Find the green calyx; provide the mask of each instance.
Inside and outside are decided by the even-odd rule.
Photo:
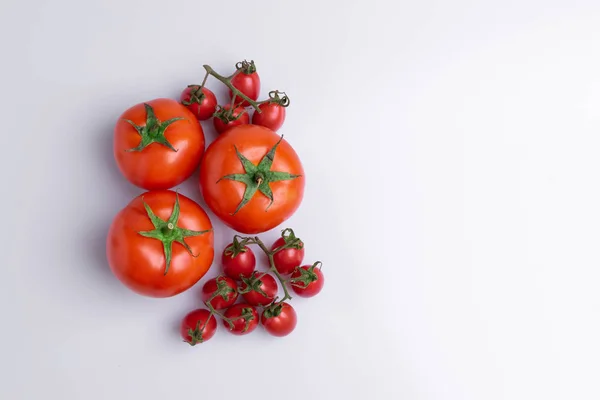
[[[233,258],[237,257],[240,253],[243,253],[248,251],[247,247],[238,240],[238,236],[236,235],[233,240],[231,245],[225,248],[224,253],[227,256]]]
[[[255,319],[251,308],[245,307],[242,310],[240,317],[244,319],[245,323],[245,325],[242,331],[243,332],[247,332],[248,329],[251,321]]]
[[[217,288],[217,290],[213,293],[212,298],[219,296],[225,301],[229,301],[230,294],[232,294],[236,292],[236,290],[230,287],[227,283],[223,276],[219,276],[216,280]]]
[[[281,235],[284,240],[285,245],[282,247],[289,248],[299,249],[303,248],[304,244],[301,240],[301,239],[296,236],[294,232],[291,228],[287,228],[283,230]],[[280,249],[275,249],[278,250]]]
[[[246,60],[236,63],[236,70],[237,70],[245,74],[251,74],[255,72],[256,72],[256,68],[255,64],[253,60],[249,61]]]
[[[264,211],[269,209],[274,200],[271,188],[269,183],[295,179],[302,175],[295,175],[287,172],[271,171],[277,148],[283,138],[283,135],[278,141],[261,160],[258,165],[255,165],[242,154],[239,151],[236,146],[234,146],[238,158],[246,172],[242,174],[235,174],[225,175],[216,182],[218,183],[222,180],[231,180],[244,183],[246,187],[241,201],[238,205],[236,209],[231,215],[235,215],[239,210],[251,200],[258,190],[271,201]]]
[[[189,100],[184,100],[183,99],[182,104],[188,106],[194,104],[201,104],[204,98],[206,97],[202,89],[202,86],[196,85],[188,85],[189,88],[191,88],[190,92],[190,96]]]
[[[204,340],[203,335],[204,330],[210,320],[210,316],[206,321],[202,327],[200,327],[201,320],[196,323],[195,329],[188,329],[188,334],[190,338],[190,340],[186,342],[188,343],[192,346],[193,346],[199,343],[203,343]]]
[[[241,281],[247,286],[243,289],[239,289],[239,294],[244,294],[253,291],[260,293],[263,297],[268,297],[266,293],[262,289],[261,287],[263,283],[261,277],[266,274],[254,274],[248,278],[241,276]]]
[[[317,262],[307,269],[297,267],[299,268],[295,269],[300,273],[300,276],[291,279],[289,284],[303,289],[308,287],[312,282],[318,281],[318,275],[314,271],[314,269],[322,264],[319,260]]]
[[[149,145],[153,143],[158,143],[168,148],[173,151],[177,151],[165,137],[165,132],[170,125],[177,121],[185,119],[181,117],[174,118],[164,121],[160,121],[156,116],[152,107],[149,104],[143,103],[146,111],[146,122],[143,126],[139,126],[130,120],[126,119],[124,120],[133,126],[141,137],[140,144],[134,148],[126,150],[128,152],[132,152],[141,151]]]
[[[156,216],[148,204],[144,202],[144,206],[149,217],[155,229],[150,231],[143,231],[137,232],[142,236],[162,241],[166,263],[166,267],[164,273],[166,275],[170,267],[172,255],[172,246],[174,242],[183,245],[192,256],[196,257],[189,246],[184,239],[188,237],[199,236],[212,230],[196,231],[190,230],[178,227],[177,224],[180,212],[179,198],[176,193],[176,199],[171,216],[165,221]]]
[[[278,303],[274,303],[274,304],[270,306],[265,308],[263,314],[265,318],[270,318],[279,316],[281,313],[283,306],[284,303],[280,302]]]

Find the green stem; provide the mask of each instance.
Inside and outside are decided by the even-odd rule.
[[[258,237],[254,237],[254,242],[267,254],[271,271],[275,274],[284,290],[284,297],[278,302],[283,302],[292,298],[286,286],[286,282],[280,274],[275,267],[274,263],[274,259],[273,255],[277,252],[275,251],[270,251]],[[286,246],[284,246],[275,250],[279,251]]]
[[[211,75],[221,82],[231,90],[233,94],[240,97],[246,101],[259,113],[262,113],[258,106],[258,103],[248,97],[232,85],[230,77],[225,77],[217,73],[212,67],[208,65],[204,65],[205,70]],[[232,77],[236,75],[234,74]]]

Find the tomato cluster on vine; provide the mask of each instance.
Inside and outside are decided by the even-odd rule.
[[[184,341],[192,345],[205,342],[214,336],[217,329],[216,317],[220,317],[225,328],[235,335],[244,335],[253,332],[260,323],[270,335],[281,337],[286,336],[295,329],[297,322],[297,313],[289,301],[292,299],[289,288],[302,297],[313,297],[320,292],[324,284],[324,278],[319,260],[311,265],[303,265],[304,257],[304,244],[291,229],[285,229],[279,239],[269,248],[257,237],[246,237],[234,236],[233,241],[222,251],[222,273],[204,283],[200,294],[205,307],[196,309],[188,313],[181,322],[181,335]],[[256,256],[251,248],[252,244],[257,245],[266,255],[269,265],[266,271],[261,271],[256,268]],[[280,301],[277,296],[280,285],[285,295]]]

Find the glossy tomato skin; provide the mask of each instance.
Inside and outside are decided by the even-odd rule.
[[[286,113],[285,107],[273,102],[260,104],[259,108],[261,111],[260,113],[255,111],[252,118],[252,124],[257,125],[264,126],[274,131],[280,129],[283,124],[285,119]]]
[[[193,342],[193,338],[189,335],[189,330],[194,331],[198,326],[202,331],[201,340],[204,342],[212,338],[217,330],[217,322],[215,316],[210,316],[210,312],[205,309],[197,309],[187,314],[183,319],[180,325],[180,333],[182,338],[188,343]],[[206,323],[207,319],[209,323]]]
[[[178,151],[174,151],[159,143],[151,143],[140,151],[127,151],[138,146],[141,141],[141,136],[133,126],[125,120],[129,120],[139,126],[145,126],[147,117],[146,109],[143,103],[138,104],[128,109],[119,117],[114,130],[113,145],[114,156],[119,169],[126,179],[135,185],[147,190],[169,189],[179,184],[191,176],[199,164],[205,149],[205,137],[201,126],[193,113],[180,103],[172,99],[161,98],[147,102],[153,109],[158,120],[165,121],[174,118],[184,118],[170,124],[166,129],[164,135],[167,141]]]
[[[244,246],[245,251],[241,252],[234,257],[233,254],[226,254],[225,249],[222,254],[222,260],[223,272],[229,277],[236,280],[240,280],[243,277],[250,277],[252,274],[256,266],[256,258],[252,250],[248,246]]]
[[[233,86],[241,92],[252,100],[256,101],[259,97],[261,84],[260,78],[257,72],[255,72],[248,74],[241,72],[232,78],[231,82]],[[241,98],[236,96],[235,103],[239,104],[243,107],[249,106],[249,103]],[[233,91],[229,90],[230,100],[232,97],[232,92]]]
[[[232,333],[236,335],[244,335],[250,333],[255,330],[258,325],[260,317],[255,307],[246,303],[240,303],[232,306],[225,311],[224,316],[231,319],[233,323],[233,330],[227,321],[223,320],[223,325]],[[248,309],[251,310],[252,317],[248,323],[246,328],[246,318],[239,318],[242,314],[244,309]]]
[[[274,277],[267,273],[255,271],[254,276],[259,277],[261,282],[260,289],[267,295],[266,297],[258,291],[252,290],[246,293],[242,293],[249,286],[242,282],[240,286],[240,290],[245,301],[249,304],[255,306],[264,306],[272,302],[275,297],[276,297],[278,289],[277,283]]]
[[[294,248],[287,248],[276,252],[273,256],[275,267],[280,274],[288,275],[292,273],[296,267],[299,267],[302,263],[304,256],[304,248],[302,244],[302,247],[298,249]],[[270,250],[272,250],[286,244],[284,238],[280,238],[275,241]]]
[[[222,282],[228,289],[229,287],[228,293],[225,293],[225,300],[222,295],[218,295],[211,300],[210,303],[216,310],[224,309],[232,305],[238,297],[237,286],[236,282],[231,278],[223,276],[218,276],[220,277],[213,278],[207,281],[202,288],[202,300],[207,303],[209,300],[218,289],[218,281]]]
[[[267,316],[268,312],[266,308],[263,312],[261,319],[261,322],[268,333],[274,336],[281,337],[286,336],[292,332],[295,328],[297,323],[297,315],[293,307],[289,304],[284,302],[278,316]]]
[[[193,256],[180,243],[172,243],[172,264],[165,275],[166,263],[162,241],[142,236],[138,232],[154,229],[142,202],[145,201],[157,216],[165,220],[170,217],[176,200],[176,193],[170,190],[148,191],[135,198],[115,216],[109,229],[106,246],[108,262],[112,272],[123,284],[139,294],[152,297],[170,297],[187,290],[201,279],[209,269],[214,259],[214,238],[211,221],[206,213],[196,202],[179,193],[180,213],[178,227],[198,231],[211,230],[201,235],[185,238],[186,242],[192,251]]]
[[[217,133],[221,134],[229,129],[233,127],[242,125],[249,124],[250,118],[244,107],[237,107],[233,112],[233,116],[236,117],[239,115],[239,118],[225,123],[220,118],[216,117],[213,118],[213,124]],[[230,109],[230,104],[224,106],[225,109]]]
[[[203,94],[202,99],[200,103],[194,102],[188,105],[186,103],[190,102],[193,90],[198,90],[198,85],[185,88],[180,97],[180,102],[184,105],[195,115],[198,120],[203,121],[211,118],[215,111],[216,111],[217,101],[215,94],[209,89],[203,86],[201,90]]]
[[[278,134],[265,127],[253,125],[242,125],[231,129],[221,135],[207,148],[200,167],[200,187],[202,195],[208,206],[223,223],[240,233],[249,234],[262,233],[278,226],[292,216],[299,207],[304,196],[305,179],[303,167],[298,155],[285,139],[281,141],[276,151],[271,170],[286,172],[300,176],[294,179],[273,182],[269,185],[273,194],[273,202],[260,192],[255,193],[252,199],[236,213],[234,213],[241,201],[246,187],[244,183],[230,180],[218,180],[229,174],[245,173],[245,171],[236,153],[235,148],[256,166],[260,161],[281,138]]]
[[[324,277],[322,272],[320,268],[313,268],[312,272],[316,275],[316,280],[310,283],[306,286],[299,284],[291,283],[292,290],[301,297],[312,297],[318,294],[322,289],[324,285]],[[297,268],[291,276],[292,279],[299,278],[301,275],[300,271]],[[306,265],[299,268],[307,271],[312,267],[308,265]]]

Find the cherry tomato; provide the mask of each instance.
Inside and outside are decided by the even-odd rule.
[[[230,319],[233,325],[233,328],[227,321],[223,320],[224,326],[231,332],[236,335],[244,335],[250,333],[255,330],[259,322],[259,316],[255,307],[249,304],[244,303],[240,303],[232,306],[225,311],[224,316]]]
[[[276,227],[293,215],[302,202],[305,184],[304,171],[298,156],[289,143],[270,129],[254,125],[242,125],[230,129],[213,141],[207,149],[200,168],[200,187],[202,195],[208,206],[221,221],[238,232],[249,234],[261,233]]]
[[[213,116],[214,112],[216,111],[217,101],[216,97],[212,91],[205,87],[201,87],[198,85],[190,85],[181,93],[180,102],[190,110],[195,115],[197,119],[203,121],[208,119]]]
[[[291,333],[297,325],[297,315],[293,307],[289,304],[284,302],[271,307],[266,308],[263,312],[261,321],[267,332],[274,336],[282,337]]]
[[[217,328],[217,322],[215,317],[206,309],[197,309],[187,314],[183,319],[181,323],[180,330],[181,335],[185,342],[186,342],[193,346],[199,343],[203,343],[213,337]]]
[[[106,245],[108,263],[115,276],[125,285],[136,292],[150,297],[169,297],[185,291],[198,282],[206,273],[213,262],[214,254],[214,240],[212,224],[206,212],[194,201],[171,190],[147,192],[135,198],[115,216],[108,233]]]
[[[252,118],[252,124],[257,125],[264,126],[276,132],[283,124],[285,119],[286,111],[284,107],[279,104],[271,102],[259,104],[260,113],[255,111]]]
[[[184,106],[175,100],[169,99],[156,99],[145,103],[140,103],[128,109],[119,117],[114,130],[113,151],[118,167],[127,180],[139,187],[149,190],[168,189],[179,184],[191,176],[199,164],[205,149],[205,139],[203,130],[195,115]]]
[[[223,111],[214,116],[213,120],[213,124],[218,134],[220,134],[236,126],[242,125],[249,124],[250,120],[249,116],[245,108],[239,106],[232,112],[229,111],[232,105],[228,104],[223,107]]]
[[[322,290],[324,283],[324,278],[320,266],[320,261],[311,266],[307,265],[303,266],[296,269],[291,276],[290,284],[295,293],[302,297],[312,297],[318,294]]]
[[[277,294],[278,288],[277,282],[273,276],[267,273],[255,271],[251,278],[243,278],[240,287],[240,292],[247,303],[254,306],[265,306],[272,302]]]
[[[223,276],[218,276],[207,281],[202,288],[202,300],[207,303],[216,293],[216,296],[210,302],[210,303],[214,309],[218,310],[226,308],[232,305],[238,297],[237,286],[236,282],[231,278]]]
[[[275,267],[280,274],[288,275],[294,272],[295,268],[301,266],[304,256],[304,245],[302,241],[296,237],[291,229],[287,229],[283,231],[283,235],[272,244],[271,251],[288,243],[290,243],[294,246],[276,252],[273,256]]]
[[[232,85],[250,99],[255,101],[259,98],[261,83],[260,79],[253,61],[249,62],[243,61],[245,62],[238,63],[239,71],[231,80]],[[239,104],[243,107],[249,106],[249,103],[236,95],[235,104]],[[231,90],[229,90],[230,99],[234,98]]]
[[[252,274],[256,265],[256,258],[252,250],[247,246],[241,246],[235,238],[234,241],[225,248],[222,254],[222,259],[223,271],[227,276],[236,280],[239,280],[243,277],[249,278]]]

